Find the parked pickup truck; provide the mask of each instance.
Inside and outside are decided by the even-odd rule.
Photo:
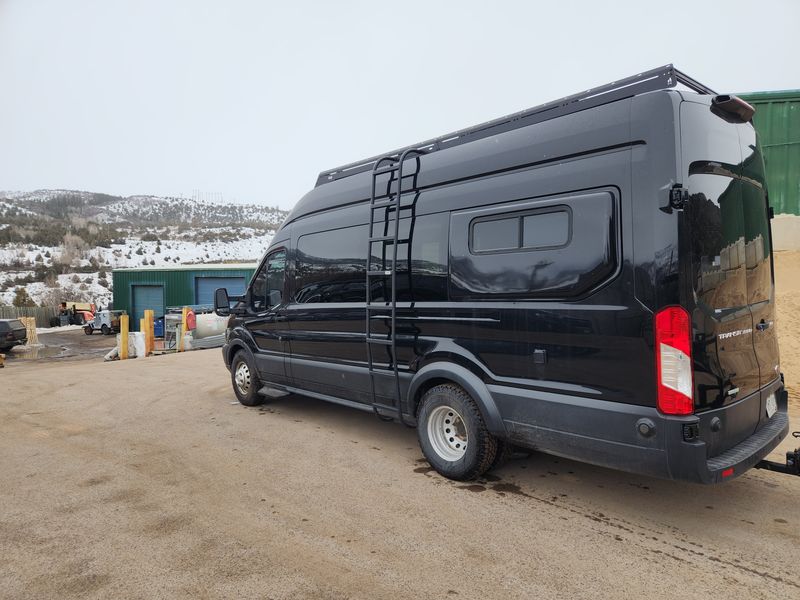
[[[19,319],[0,319],[0,351],[8,350],[17,345],[27,345],[27,331],[25,326]]]

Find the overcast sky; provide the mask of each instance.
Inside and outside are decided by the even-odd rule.
[[[172,0],[0,0],[0,190],[67,188],[119,194],[220,195],[225,201],[254,202],[289,207],[312,186],[321,170],[403,146],[671,62],[700,81],[721,92],[800,88],[800,0],[705,2],[701,0],[576,2],[441,1],[363,2],[348,1],[288,2]]]

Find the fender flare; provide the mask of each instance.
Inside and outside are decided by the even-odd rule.
[[[463,366],[450,362],[441,361],[426,365],[416,373],[411,382],[408,392],[408,398],[409,406],[413,406],[413,402],[422,384],[433,379],[446,379],[461,386],[476,402],[489,432],[496,436],[503,438],[507,438],[507,432],[498,408],[486,384],[476,375]]]
[[[255,365],[255,358],[253,352],[243,340],[237,338],[230,341],[226,349],[225,363],[229,370],[230,370],[232,359],[235,353],[241,350],[245,352],[245,353],[251,361],[251,363]]]

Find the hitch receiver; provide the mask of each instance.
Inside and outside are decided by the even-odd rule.
[[[786,460],[785,464],[768,460],[762,460],[754,466],[758,468],[787,474],[800,476],[800,447],[786,453]],[[800,438],[800,431],[792,433],[795,438]]]

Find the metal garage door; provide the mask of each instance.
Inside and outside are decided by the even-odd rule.
[[[196,304],[201,305],[213,305],[214,301],[214,291],[218,288],[226,288],[229,296],[245,294],[246,281],[244,277],[197,277],[195,289],[196,291]]]
[[[144,317],[144,310],[151,309],[154,311],[154,317],[157,318],[164,314],[164,290],[162,285],[132,285],[132,309],[133,313],[130,325],[131,330],[139,331],[139,320]]]

